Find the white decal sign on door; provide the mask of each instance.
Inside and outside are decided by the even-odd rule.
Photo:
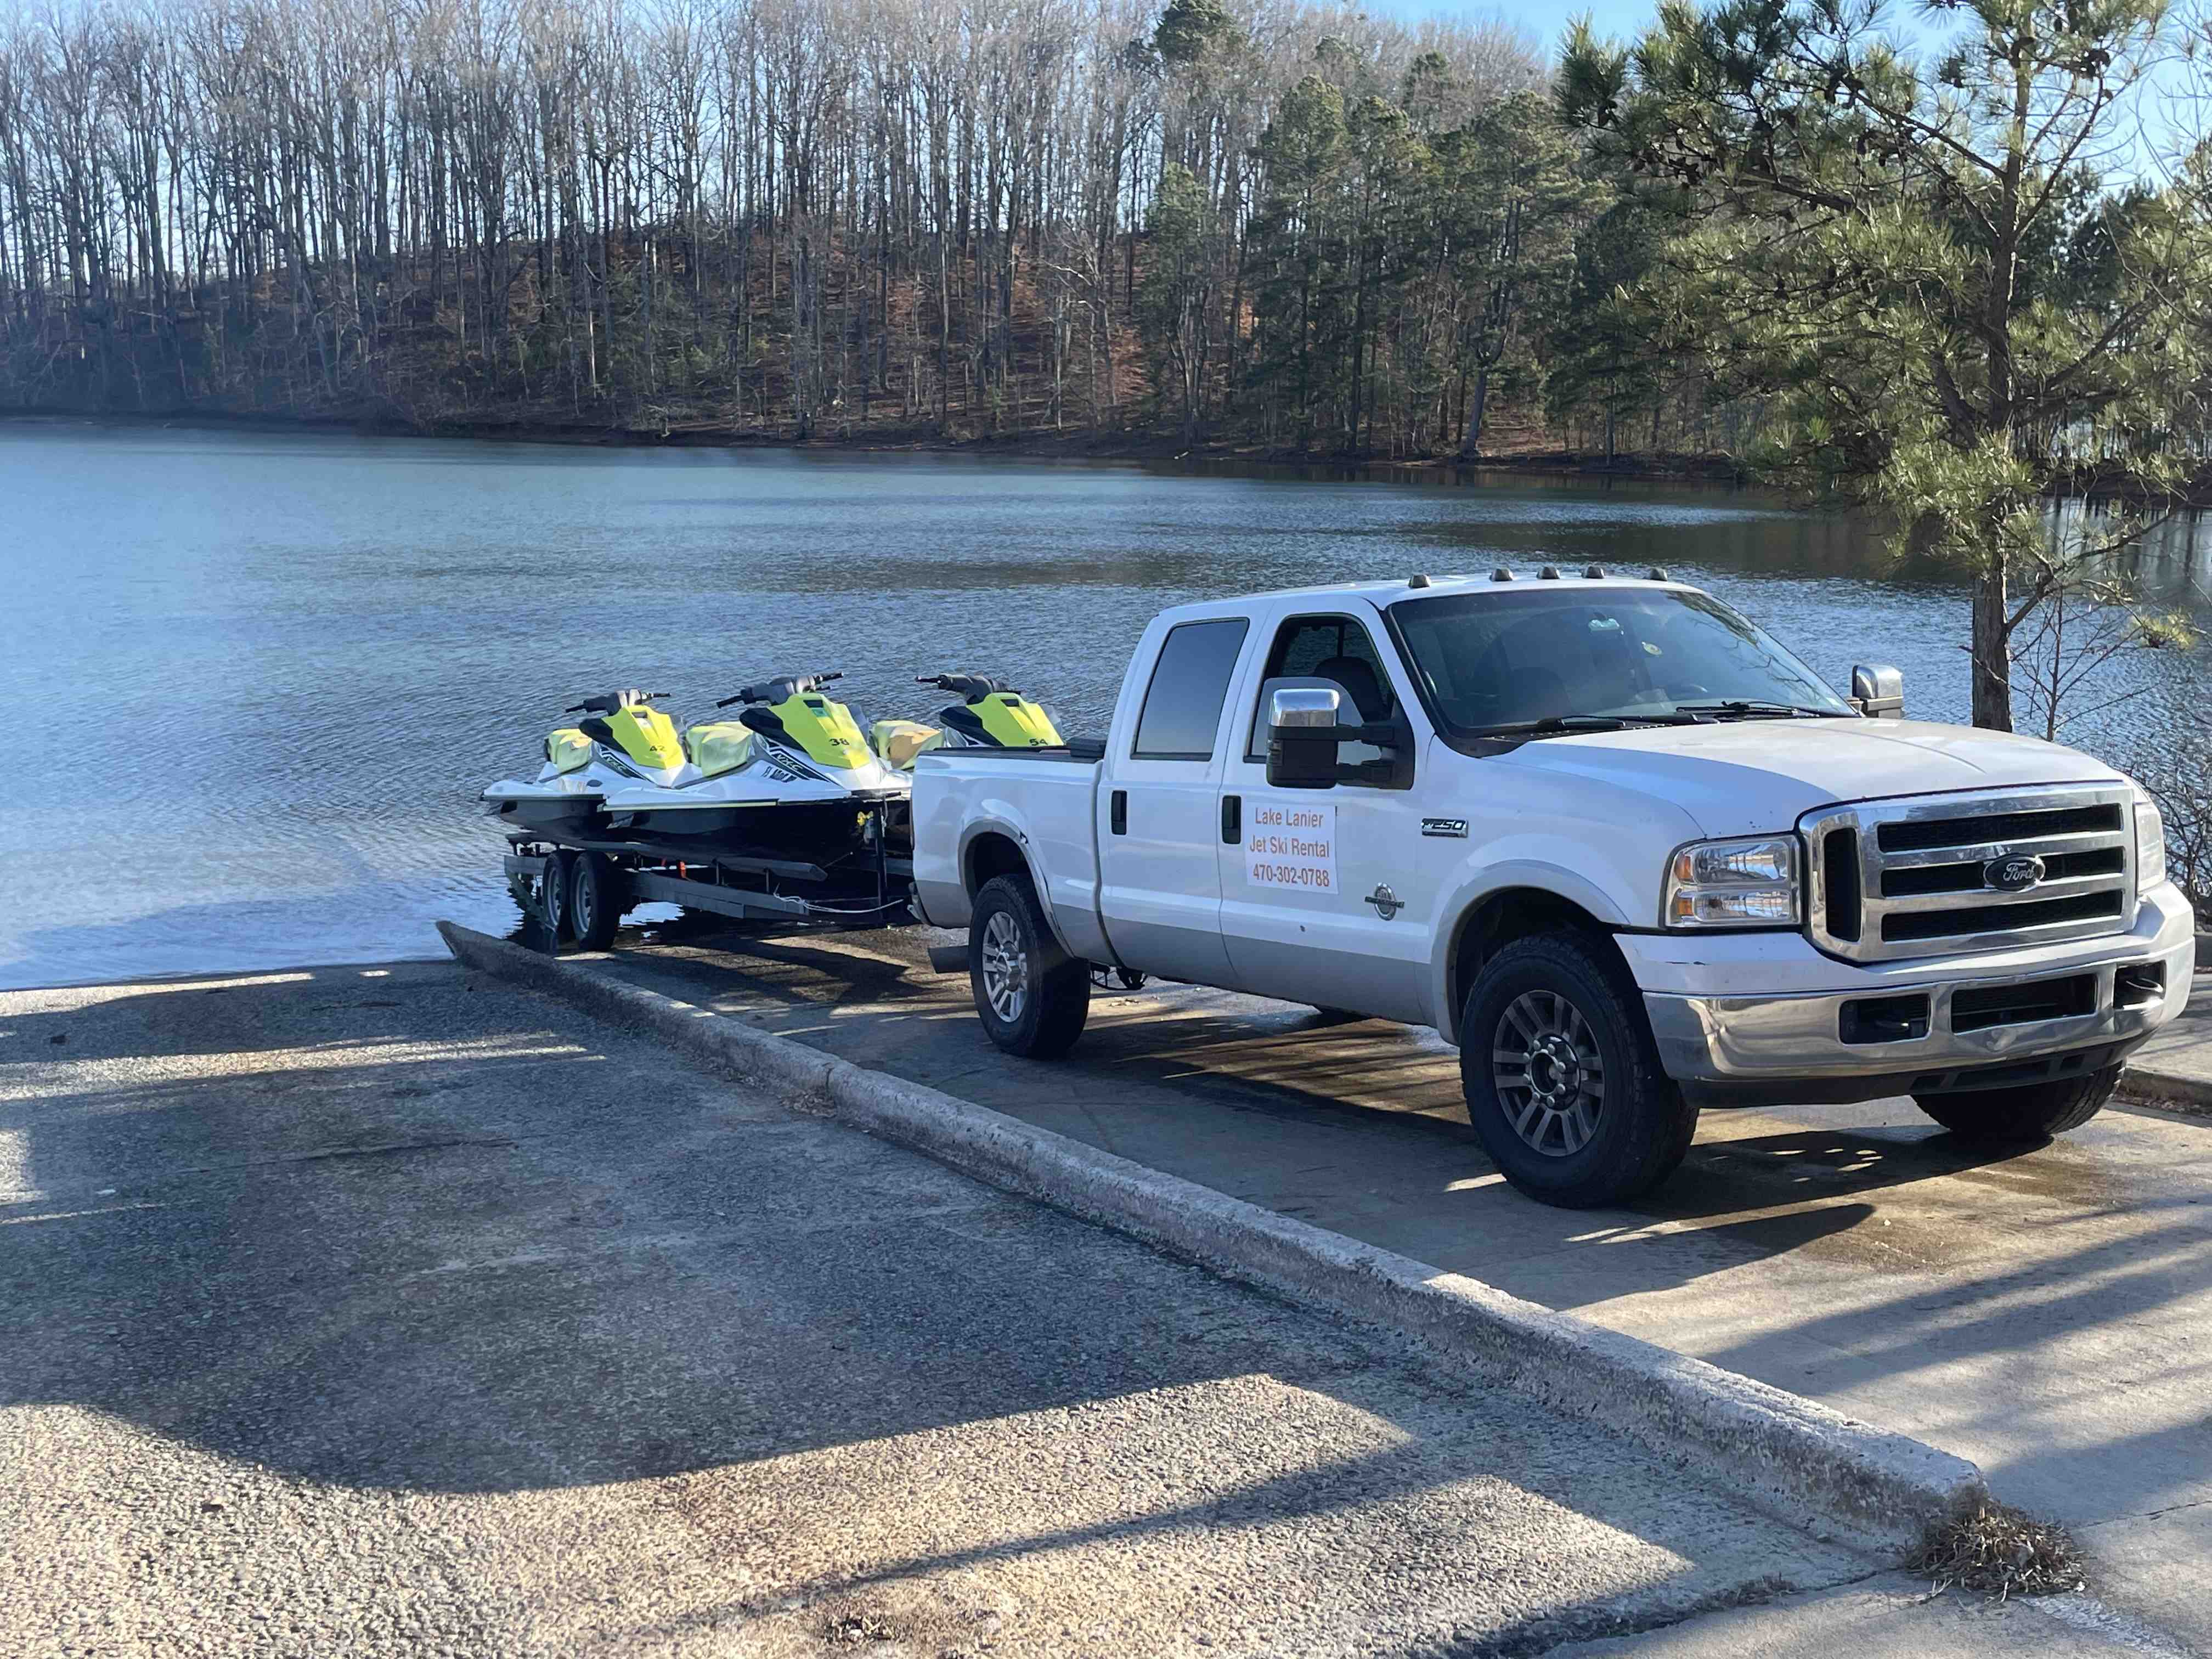
[[[1334,804],[1287,800],[1281,798],[1260,798],[1254,800],[1246,845],[1247,880],[1252,884],[1333,894],[1337,890]]]

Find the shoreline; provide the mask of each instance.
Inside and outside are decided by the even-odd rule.
[[[361,416],[281,415],[196,410],[161,412],[91,411],[56,408],[0,408],[0,430],[11,426],[75,426],[111,430],[167,429],[305,433],[610,448],[774,449],[838,454],[926,454],[1146,465],[1198,470],[1213,467],[1289,470],[1308,474],[1374,477],[1400,482],[1452,482],[1467,474],[1686,485],[1735,491],[1759,487],[1741,464],[1727,456],[1622,452],[1610,460],[1567,449],[1404,458],[1288,449],[1218,441],[1186,444],[1178,437],[1136,428],[1094,432],[1087,428],[1041,429],[970,437],[947,437],[923,427],[875,428],[837,435],[805,437],[696,422],[651,429],[575,422],[459,420],[424,423]]]

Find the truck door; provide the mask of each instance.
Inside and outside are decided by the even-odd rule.
[[[1262,995],[1424,1024],[1437,896],[1423,879],[1421,792],[1416,772],[1423,728],[1407,684],[1364,622],[1346,614],[1288,616],[1278,626],[1257,672],[1247,676],[1239,697],[1223,783],[1222,829],[1235,817],[1239,834],[1219,847],[1222,927],[1237,987]],[[1267,711],[1271,691],[1285,683],[1334,685],[1344,696],[1340,721],[1374,724],[1402,719],[1412,745],[1394,756],[1364,743],[1344,745],[1337,786],[1328,789],[1271,790],[1266,781]]]
[[[1220,933],[1221,892],[1218,856],[1223,823],[1220,799],[1228,696],[1250,623],[1244,617],[1194,620],[1172,626],[1162,641],[1135,720],[1117,724],[1113,753],[1097,803],[1101,912],[1109,938],[1124,963],[1164,977],[1216,985],[1230,983],[1231,967]]]

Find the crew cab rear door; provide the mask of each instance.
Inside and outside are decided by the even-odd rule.
[[[1434,884],[1423,876],[1424,797],[1433,786],[1423,754],[1427,726],[1391,643],[1371,609],[1362,605],[1304,612],[1287,606],[1255,618],[1265,637],[1254,641],[1238,690],[1224,775],[1220,848],[1221,921],[1237,987],[1256,994],[1413,1023],[1429,1021],[1427,988],[1435,921]],[[1343,696],[1342,724],[1401,722],[1407,743],[1389,752],[1365,743],[1343,745],[1339,783],[1328,789],[1271,789],[1266,779],[1270,691],[1285,682],[1334,686]]]
[[[1160,976],[1217,986],[1233,982],[1220,929],[1221,891],[1218,854],[1222,832],[1221,788],[1231,689],[1235,683],[1251,626],[1243,616],[1200,616],[1154,625],[1139,647],[1137,660],[1152,664],[1143,683],[1125,685],[1097,803],[1101,915],[1115,954],[1125,964]]]

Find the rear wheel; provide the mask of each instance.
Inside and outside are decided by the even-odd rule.
[[[623,876],[603,854],[586,853],[574,858],[568,888],[570,924],[575,939],[585,949],[605,951],[614,941],[625,906]]]
[[[975,1004],[988,1036],[1002,1050],[1024,1057],[1048,1059],[1065,1054],[1079,1036],[1087,1018],[1091,984],[1088,963],[1068,955],[1059,945],[1027,880],[1002,875],[986,883],[977,895],[970,925],[970,981]]]
[[[569,908],[569,856],[559,852],[547,854],[538,886],[538,914],[556,945],[573,936]]]
[[[2116,1066],[2081,1076],[2009,1088],[1914,1096],[1916,1104],[1932,1119],[1962,1139],[1991,1142],[2038,1142],[2083,1126],[2100,1110],[2117,1088],[2122,1069]]]
[[[1485,966],[1468,992],[1461,1030],[1462,1082],[1471,1125],[1511,1184],[1532,1198],[1562,1207],[1582,1208],[1623,1203],[1659,1183],[1681,1162],[1693,1136],[1697,1111],[1662,1070],[1637,993],[1601,941],[1565,932],[1509,943]]]

